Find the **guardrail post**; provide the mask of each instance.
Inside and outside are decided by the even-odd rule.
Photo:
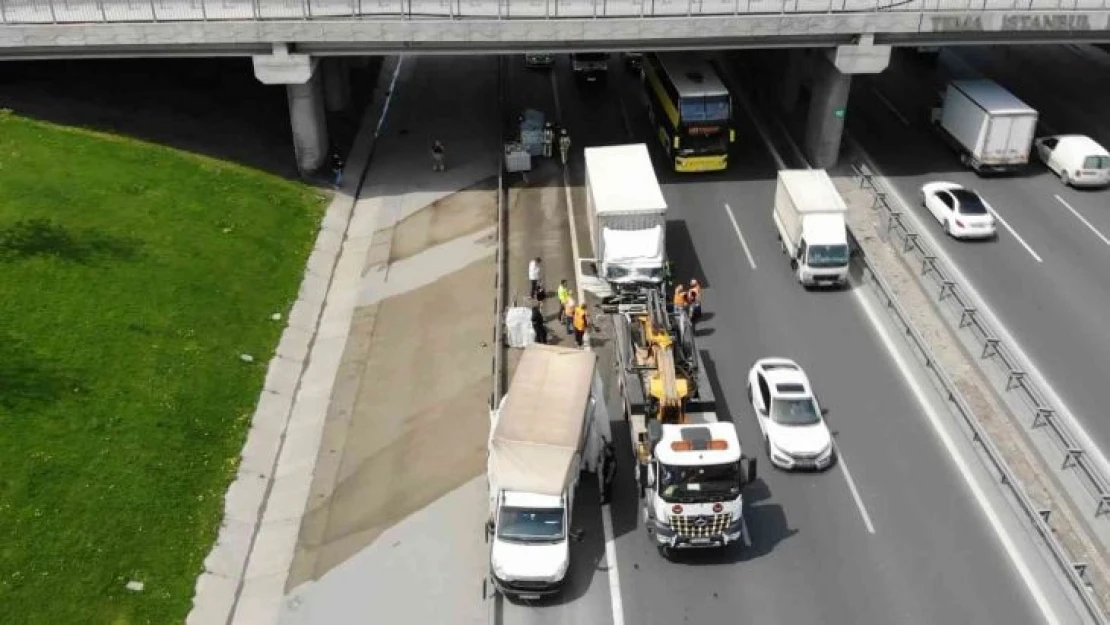
[[[1008,375],[1004,391],[1009,391],[1022,385],[1025,377],[1025,373],[1017,370],[1011,370]]]
[[[1000,342],[998,338],[993,338],[989,337],[984,339],[984,346],[981,359],[986,359],[997,354],[997,347]]]
[[[53,0],[49,0],[49,5],[51,16],[52,22],[57,23],[56,12]],[[153,0],[151,0],[152,6],[152,14],[153,12]]]
[[[1078,577],[1082,580],[1085,585],[1089,585],[1089,582],[1087,578],[1087,564],[1078,562],[1072,564]]]
[[[1062,469],[1068,469],[1079,463],[1079,459],[1083,452],[1083,450],[1075,447],[1069,447],[1065,454],[1065,458],[1062,464]]]
[[[874,192],[873,197],[872,210],[876,210],[881,207],[886,205],[886,194],[882,192]]]
[[[97,7],[99,11],[101,18],[101,22],[107,22],[106,11],[104,5],[103,0],[97,0]],[[4,4],[0,1],[0,5]]]
[[[927,276],[930,268],[940,276],[940,272],[937,270],[936,263],[936,257],[934,256],[927,255],[923,257],[922,264],[922,268],[921,272],[923,276]]]
[[[200,4],[202,13],[202,21],[208,21],[206,6],[206,0],[200,0]]]
[[[905,236],[904,245],[904,252],[909,252],[913,250],[916,245],[918,235],[917,233],[909,232],[907,231]]]
[[[1103,494],[1100,499],[1097,505],[1095,514],[1096,518],[1100,517],[1103,514],[1110,510],[1110,494]]]
[[[950,280],[943,280],[941,284],[938,299],[939,301],[943,301],[947,296],[954,296],[955,290],[955,283]]]
[[[962,329],[972,324],[977,311],[973,308],[965,307],[961,313],[958,329]]]
[[[1048,425],[1050,419],[1053,417],[1054,413],[1053,409],[1041,407],[1036,410],[1034,417],[1032,426],[1034,429]]]

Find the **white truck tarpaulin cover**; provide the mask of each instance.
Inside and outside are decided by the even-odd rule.
[[[592,352],[571,348],[533,344],[524,349],[505,400],[500,408],[489,442],[489,480],[503,490],[558,496],[579,470],[579,449],[588,412],[591,408],[591,387],[594,380],[596,357]]]
[[[638,262],[661,263],[663,258],[662,239],[662,227],[658,225],[644,230],[618,230],[607,228],[603,229],[605,261],[613,263],[634,263]]]

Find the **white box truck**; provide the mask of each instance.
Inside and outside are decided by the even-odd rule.
[[[537,599],[560,592],[569,567],[575,493],[581,470],[598,470],[604,443],[601,438],[608,424],[603,410],[594,408],[602,400],[595,353],[578,349],[535,344],[525,348],[506,395],[492,415],[487,473],[491,514],[485,530],[490,544],[490,572],[495,589],[508,596],[523,599]]]
[[[667,205],[655,175],[648,149],[645,144],[632,144],[585,148],[587,214],[599,277],[614,287],[645,284],[659,285],[664,281],[666,270],[665,237]]]
[[[941,106],[932,110],[931,119],[941,134],[960,154],[961,162],[978,173],[1011,171],[1025,166],[1028,162],[1038,120],[1038,112],[991,80],[981,79],[951,81],[942,96]]]
[[[790,259],[790,263],[800,284],[807,287],[823,284],[842,285],[847,284],[850,255],[846,224],[847,206],[825,170],[779,170],[773,212],[773,217],[783,251]]]

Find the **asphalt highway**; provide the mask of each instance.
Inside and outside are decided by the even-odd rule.
[[[621,462],[611,508],[620,585],[614,589],[596,539],[587,538],[569,597],[545,607],[505,604],[502,623],[611,623],[615,598],[621,623],[672,625],[679,623],[842,624],[1049,623],[1010,558],[992,526],[1017,527],[1009,511],[984,512],[953,461],[901,370],[852,291],[806,292],[793,281],[770,220],[776,165],[748,118],[742,118],[731,169],[720,174],[681,176],[670,173],[660,158],[655,165],[669,203],[668,245],[679,278],[697,277],[703,284],[706,319],[699,327],[699,340],[723,418],[736,420],[746,452],[759,458],[760,479],[748,490],[746,516],[752,543],[727,551],[694,553],[668,561],[659,556],[641,527],[626,430],[615,430]],[[822,474],[788,474],[769,467],[744,389],[747,370],[757,358],[773,355],[794,358],[806,369],[829,414],[843,462]],[[609,83],[598,89],[579,89],[573,82],[566,59],[558,60],[551,93],[574,142],[572,178],[581,185],[581,147],[651,140],[638,85],[612,56]],[[543,78],[527,74],[514,60],[511,80],[522,87],[514,102],[548,102]],[[1042,581],[1050,610],[1062,624],[1075,622],[1053,580]],[[1037,572],[1051,571],[1023,541],[1017,557]],[[596,508],[578,515],[590,535],[601,532]],[[938,399],[925,387],[925,403],[937,414]],[[919,374],[909,373],[921,389]]]
[[[1038,46],[1027,50],[1002,48],[961,50],[955,65],[942,61],[937,65],[908,52],[895,53],[891,67],[881,76],[857,79],[852,89],[849,128],[881,170],[1029,357],[1100,449],[1110,449],[1110,420],[1106,419],[1105,383],[1110,377],[1110,333],[1105,332],[1110,306],[1110,280],[1105,269],[1110,261],[1110,191],[1068,189],[1037,160],[1018,176],[981,178],[961,167],[956,156],[936,135],[928,123],[928,111],[947,76],[966,72],[965,60],[1041,111],[1042,133],[1081,133],[1110,146],[1110,126],[1104,113],[1110,106],[1110,55],[1064,46]],[[991,203],[1002,220],[999,241],[978,243],[960,242],[943,236],[940,225],[920,205],[920,185],[935,180],[949,180],[978,190]]]

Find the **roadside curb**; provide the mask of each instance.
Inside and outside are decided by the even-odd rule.
[[[269,362],[264,385],[243,448],[238,474],[225,495],[225,511],[218,536],[197,580],[192,609],[186,619],[187,625],[211,625],[219,623],[273,624],[278,614],[309,490],[332,385],[346,339],[356,297],[337,296],[336,277],[342,259],[354,253],[347,238],[358,193],[369,168],[373,148],[400,60],[391,56],[382,63],[374,95],[364,115],[349,158],[343,181],[321,222],[315,246],[308,259],[296,302],[288,313],[287,324],[273,357]]]

